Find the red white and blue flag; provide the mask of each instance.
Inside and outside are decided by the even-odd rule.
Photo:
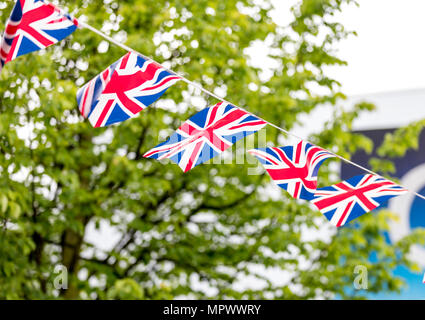
[[[318,189],[312,202],[326,217],[335,226],[339,227],[364,214],[371,211],[387,201],[389,199],[407,192],[407,190],[391,181],[385,179],[379,176],[370,174],[366,174],[353,177],[347,180],[331,186]]]
[[[18,0],[6,25],[6,28],[2,38],[0,50],[0,73],[3,65],[19,56],[46,48],[60,41],[68,36],[75,31],[78,25],[78,21],[63,12],[58,8],[53,5],[42,0]]]
[[[133,52],[129,52],[124,56],[82,87],[77,93],[77,100],[80,111],[84,117],[89,119],[90,123],[95,127],[102,127],[124,121],[137,115],[137,113],[157,100],[164,94],[167,89],[178,81],[180,77],[167,71],[161,66],[153,61],[145,59]]]
[[[181,169],[186,172],[198,165],[205,162],[219,154],[233,145],[237,141],[263,128],[268,123],[263,120],[241,109],[226,103],[222,102],[205,109],[197,113],[184,123],[180,127],[168,140],[147,152],[144,157],[154,158],[159,160],[168,158],[180,166]]]
[[[301,140],[298,144],[292,146],[278,147],[269,147],[249,150],[248,152],[256,157],[264,167],[272,179],[279,186],[288,192],[293,198],[300,199],[311,200],[314,196],[317,186],[317,178],[319,167],[325,160],[335,156],[326,150]]]

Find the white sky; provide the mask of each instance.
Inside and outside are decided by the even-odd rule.
[[[345,25],[348,30],[354,30],[358,33],[357,37],[353,36],[338,44],[339,56],[348,62],[348,66],[331,68],[329,74],[342,83],[344,92],[349,95],[417,88],[425,88],[425,43],[424,39],[425,23],[425,0],[358,0],[359,7],[353,5],[344,7],[343,11],[339,16],[339,20]],[[298,0],[274,0],[276,11],[273,16],[276,22],[284,24],[285,20],[289,19],[291,15],[288,9]]]
[[[337,54],[342,59],[347,61],[347,66],[330,67],[326,69],[328,75],[342,83],[342,91],[351,98],[343,104],[348,108],[356,102],[364,100],[374,103],[378,108],[372,114],[368,113],[354,122],[355,129],[386,128],[401,126],[425,117],[425,43],[424,39],[425,25],[425,0],[358,0],[359,6],[353,5],[343,7],[343,12],[337,15],[337,20],[341,22],[347,29],[356,31],[358,35],[349,37],[336,45]],[[321,130],[325,121],[332,116],[332,107],[324,106],[315,110],[310,115],[300,115],[299,119],[304,125],[297,126],[293,131],[303,137]],[[276,9],[272,16],[276,23],[286,25],[292,17],[289,8],[300,0],[273,0]]]
[[[359,0],[360,7],[350,6],[341,15],[342,21],[346,27],[357,31],[358,36],[350,38],[339,44],[339,55],[348,62],[348,66],[334,69],[331,74],[343,84],[344,92],[349,95],[417,88],[425,88],[425,43],[424,39],[425,25],[425,0]]]

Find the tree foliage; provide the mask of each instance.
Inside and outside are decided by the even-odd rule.
[[[362,297],[366,292],[352,292],[353,270],[357,264],[368,265],[370,278],[369,292],[400,290],[402,283],[391,274],[395,265],[413,266],[406,258],[410,245],[423,239],[416,234],[394,244],[387,244],[383,234],[388,228],[390,214],[383,212],[364,215],[357,224],[321,235],[328,225],[320,214],[303,202],[297,202],[275,187],[265,174],[249,175],[247,170],[257,166],[252,158],[245,158],[245,163],[207,164],[199,166],[184,175],[176,165],[144,159],[142,154],[166,138],[184,120],[202,108],[217,102],[181,82],[168,91],[164,98],[133,119],[109,128],[94,128],[79,115],[75,97],[76,89],[125,54],[120,48],[109,45],[94,33],[81,29],[59,44],[41,52],[21,57],[5,66],[0,79],[0,298],[135,299],[160,299],[180,297],[207,298],[302,298]],[[277,23],[270,16],[272,8],[271,1],[237,0],[142,0],[79,0],[70,2],[58,1],[59,5],[106,33],[194,80],[231,101],[286,129],[294,128],[301,114],[307,114],[323,103],[335,105],[335,117],[328,122],[324,131],[311,137],[312,141],[348,157],[358,148],[371,149],[371,142],[364,137],[349,133],[351,125],[358,113],[371,108],[369,104],[360,104],[351,112],[342,112],[336,101],[344,96],[337,81],[328,77],[324,71],[326,66],[346,64],[334,52],[337,42],[351,34],[334,16],[353,0],[304,0],[293,7],[291,20]],[[111,247],[90,241],[90,230],[108,226],[118,238]],[[69,287],[66,291],[53,287],[54,267],[62,263],[69,271]],[[261,61],[249,59],[249,49],[254,43],[269,48],[267,56]],[[267,142],[275,145],[287,143],[287,137],[268,126]],[[12,1],[0,1],[1,31],[13,5]],[[243,278],[258,280],[262,287],[242,288],[236,283]],[[320,179],[324,183],[336,182],[328,166],[323,166]],[[267,272],[280,269],[283,281],[272,281]],[[372,263],[369,257],[373,252],[379,256],[378,262]]]

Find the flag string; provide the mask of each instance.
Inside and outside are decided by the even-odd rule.
[[[159,64],[167,71],[181,78],[181,80],[191,86],[220,101],[233,105],[232,103],[208,90],[203,87],[197,83],[192,81],[188,79],[184,76],[170,69],[163,66],[151,58],[118,41],[107,35],[101,31],[82,21],[78,19],[79,26],[87,29],[97,34],[112,43],[123,49],[128,52],[133,52],[147,60],[149,60]],[[331,153],[337,158],[368,173],[381,177],[388,180],[377,173],[364,167],[333,152],[328,150]],[[317,145],[301,137],[262,118],[268,125],[284,133],[297,139],[305,141],[311,144]],[[416,196],[420,198],[425,200],[425,196],[416,192],[410,190],[403,186],[399,185],[404,188]],[[239,108],[244,111],[257,117],[258,116],[241,107],[237,106]],[[396,182],[389,180],[394,183]]]

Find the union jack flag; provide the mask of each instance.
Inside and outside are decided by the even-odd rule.
[[[334,157],[333,154],[321,148],[301,140],[298,144],[292,146],[278,147],[269,147],[249,150],[248,152],[256,157],[264,166],[267,172],[277,185],[287,191],[293,198],[300,199],[311,200],[314,196],[317,186],[317,176],[320,165],[328,158]]]
[[[78,21],[63,12],[58,8],[53,5],[42,0],[18,0],[6,25],[1,44],[0,51],[0,72],[5,63],[15,59],[16,57],[48,47],[62,40],[75,31],[78,25]]]
[[[318,189],[315,194],[315,198],[311,201],[326,217],[335,226],[339,227],[376,208],[394,196],[400,195],[408,191],[400,186],[379,176],[370,174],[366,174],[353,177],[347,180],[331,186]]]
[[[110,66],[99,75],[90,81],[77,92],[77,100],[81,114],[88,119],[94,127],[101,127],[124,121],[132,117],[157,100],[164,94],[167,89],[178,81],[181,78],[167,71],[161,66],[153,61],[147,60],[133,52],[129,52],[116,62]]]
[[[144,157],[154,158],[159,160],[168,158],[180,166],[181,169],[185,172],[200,164],[205,162],[214,157],[233,145],[237,141],[263,128],[268,123],[241,109],[227,103],[221,102],[214,106],[205,109],[199,112],[183,123],[175,133],[166,141],[160,144],[146,153]]]

